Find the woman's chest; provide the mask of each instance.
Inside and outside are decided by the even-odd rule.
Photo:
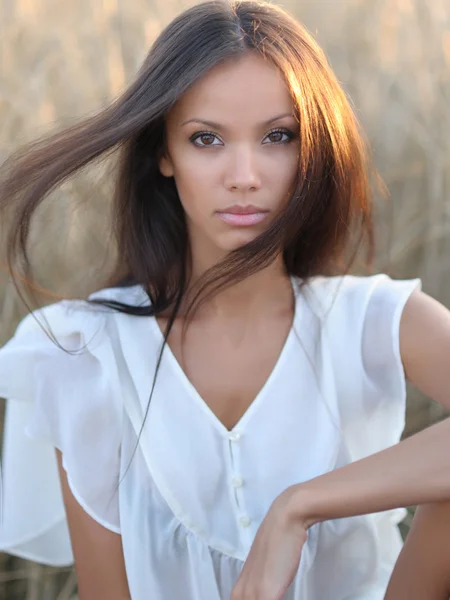
[[[271,378],[289,350],[291,333],[289,320],[285,319],[258,329],[251,336],[237,330],[225,332],[222,328],[211,328],[193,327],[184,342],[177,330],[169,338],[167,351],[172,355],[179,367],[178,374],[181,380],[185,379],[189,381],[199,398],[210,410],[225,428],[229,430],[236,426],[265,387],[269,385]]]

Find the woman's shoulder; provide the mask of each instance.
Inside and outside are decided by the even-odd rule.
[[[348,274],[332,276],[316,276],[309,279],[303,287],[303,292],[310,304],[321,314],[328,314],[333,311],[336,315],[343,311],[350,312],[355,316],[359,313],[364,314],[369,304],[374,302],[387,304],[399,302],[417,288],[421,289],[422,283],[420,278],[402,279],[394,278],[386,273],[377,273],[370,275],[358,275]]]
[[[88,375],[93,382],[93,373],[97,373],[96,381],[100,381],[102,376],[107,372],[112,376],[115,370],[115,362],[110,323],[116,311],[107,306],[89,302],[84,299],[64,299],[28,312],[18,323],[13,334],[0,349],[0,397],[8,398],[25,399],[35,393],[31,386],[37,381],[34,375],[39,374],[41,380],[50,378],[54,386],[59,382],[63,386],[65,377],[70,376],[72,381],[85,379]],[[88,296],[88,300],[100,298],[135,305],[143,300],[144,292],[137,286],[126,288],[104,288]],[[25,372],[29,374],[28,378],[24,376]]]
[[[347,274],[328,276],[320,275],[314,276],[307,280],[306,286],[314,291],[327,293],[331,291],[347,293],[361,293],[365,290],[372,289],[379,286],[387,285],[396,286],[403,285],[407,282],[416,281],[420,280],[417,278],[408,278],[406,279],[394,277],[384,272],[367,275]]]
[[[144,303],[149,303],[149,299],[142,285],[138,284],[133,284],[133,285],[105,287],[94,292],[88,296],[88,300],[110,300],[128,304],[133,306],[140,305]]]
[[[86,337],[90,333],[100,335],[108,321],[109,316],[115,312],[107,304],[97,303],[98,300],[112,301],[133,306],[142,305],[147,297],[142,287],[138,285],[126,287],[110,287],[100,289],[92,293],[85,299],[78,298],[68,299],[63,299],[31,311],[24,316],[17,324],[14,334],[9,342],[25,336],[31,337],[40,331],[44,334],[43,327],[52,335],[64,337],[77,334]]]

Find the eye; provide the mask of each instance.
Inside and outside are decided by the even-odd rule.
[[[293,140],[296,136],[291,130],[287,129],[274,129],[267,134],[266,138],[270,138],[270,141],[274,144],[287,144]],[[283,140],[283,136],[285,136],[288,138]]]
[[[202,148],[218,146],[222,145],[222,143],[215,144],[213,140],[219,140],[216,134],[209,131],[200,131],[192,135],[189,139],[192,144],[198,147]],[[268,133],[265,139],[268,138],[271,143],[276,145],[289,143],[296,137],[295,133],[288,129],[274,129]],[[197,143],[199,139],[203,143]],[[282,139],[284,135],[286,139]]]
[[[216,144],[210,143],[215,139],[220,139],[214,133],[206,131],[201,131],[203,132],[198,132],[194,134],[189,138],[191,143],[198,147],[208,147],[220,145],[221,144]],[[199,144],[197,140],[201,139],[203,143]]]

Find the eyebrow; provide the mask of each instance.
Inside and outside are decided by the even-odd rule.
[[[215,122],[203,119],[196,118],[192,118],[181,123],[181,127],[192,122],[201,123],[213,128],[218,129],[226,129],[226,127]],[[269,125],[274,122],[283,119],[281,118],[291,117],[295,118],[295,115],[289,112],[290,113],[284,113],[270,119],[257,125],[263,127]]]

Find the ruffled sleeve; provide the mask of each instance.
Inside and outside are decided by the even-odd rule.
[[[82,301],[70,300],[56,303],[27,315],[19,324],[14,335],[0,350],[0,397],[7,398],[2,461],[2,507],[0,535],[0,550],[38,562],[57,566],[73,564],[73,558],[58,473],[55,448],[61,450],[70,488],[79,503],[89,515],[106,528],[116,533],[120,532],[117,486],[119,481],[122,414],[116,366],[107,332],[107,314],[104,308],[92,306]],[[57,344],[46,334],[37,321],[53,334]]]
[[[403,310],[410,295],[422,285],[420,279],[395,280],[384,273],[366,277],[347,276],[315,279],[308,290],[314,308],[321,317],[326,338],[332,356],[342,429],[353,460],[358,459],[383,449],[397,442],[404,430],[406,407],[406,381],[400,351],[400,323]]]
[[[405,398],[406,394],[406,380],[400,352],[400,323],[403,310],[412,292],[422,288],[422,283],[420,279],[403,280],[394,280],[386,275],[382,274],[371,278],[371,284],[368,291],[364,322],[362,330],[361,350],[365,376],[365,389],[368,397]]]

